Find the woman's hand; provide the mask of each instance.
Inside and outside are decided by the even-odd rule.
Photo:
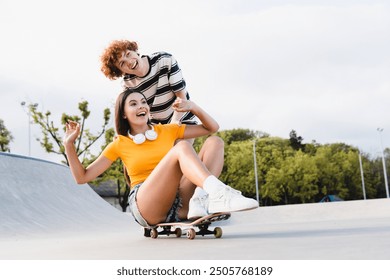
[[[76,148],[74,144],[75,140],[79,137],[80,133],[80,124],[76,122],[72,121],[68,121],[65,126],[66,126],[64,139],[63,141],[67,157],[72,174],[75,180],[79,184],[83,184],[91,181],[96,178],[111,166],[112,161],[102,155],[100,156],[92,163],[86,168],[81,163],[76,152]]]
[[[172,106],[173,109],[178,112],[184,112],[191,111],[191,108],[192,110],[194,103],[189,100],[183,99],[179,97],[177,97]]]
[[[80,124],[76,122],[72,121],[68,121],[65,125],[66,127],[64,141],[63,139],[64,145],[65,145],[74,143],[78,137],[80,133]]]

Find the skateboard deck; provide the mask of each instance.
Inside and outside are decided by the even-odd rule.
[[[177,237],[181,237],[183,233],[183,229],[186,233],[188,239],[194,239],[196,235],[203,235],[201,236],[209,235],[213,235],[217,238],[222,238],[222,230],[220,227],[216,227],[212,230],[209,230],[209,226],[214,222],[225,220],[229,219],[231,215],[229,212],[221,212],[208,215],[191,221],[191,220],[180,222],[161,223],[154,226],[150,228],[145,228],[144,236],[149,237],[156,238],[160,235],[164,235],[168,236],[172,234]]]

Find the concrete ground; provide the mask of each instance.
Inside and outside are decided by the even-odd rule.
[[[144,237],[142,228],[135,223],[129,214],[123,213],[114,208],[94,193],[88,185],[75,185],[68,168],[57,164],[30,158],[0,153],[0,260],[157,260],[161,259],[168,260],[182,259],[187,260],[368,260],[390,260],[390,199],[384,199],[263,207],[252,211],[233,213],[230,219],[216,224],[223,228],[224,234],[220,240],[211,236],[199,237],[189,241],[185,236],[178,238],[172,236],[153,239]]]

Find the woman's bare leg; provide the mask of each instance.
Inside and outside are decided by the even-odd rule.
[[[209,171],[213,175],[218,178],[222,171],[224,163],[224,144],[223,140],[219,137],[215,136],[210,136],[205,142],[202,147],[198,155],[200,159]],[[196,187],[193,183],[184,176],[181,180],[179,190],[183,205],[179,211],[179,218],[186,219],[188,214],[189,206],[189,201],[193,195]]]
[[[173,203],[177,193],[179,184],[183,174],[194,184],[198,186],[202,186],[205,179],[211,174],[200,159],[189,142],[185,141],[181,141],[175,145],[161,161],[142,185],[137,194],[137,204],[141,214],[146,221],[150,224],[156,224],[165,220],[167,214]]]

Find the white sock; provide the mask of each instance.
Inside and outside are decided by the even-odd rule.
[[[206,191],[204,190],[200,187],[196,187],[195,191],[193,195],[193,197],[201,197],[207,195]]]
[[[219,179],[212,175],[208,176],[203,183],[203,190],[210,194],[210,193],[214,193],[219,191],[220,190],[225,186],[224,183],[219,180]]]

